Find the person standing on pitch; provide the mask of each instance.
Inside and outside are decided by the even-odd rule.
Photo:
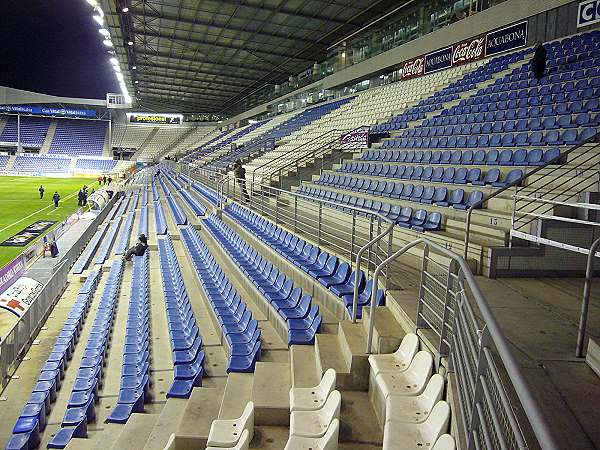
[[[53,196],[53,201],[56,209],[57,207],[58,209],[60,198],[60,196],[58,192],[56,190]]]
[[[108,185],[109,187],[112,181],[112,177],[109,176],[107,180],[108,181]]]
[[[45,190],[43,186],[44,185],[40,185],[39,189],[38,190],[40,195],[40,199],[43,199]]]
[[[237,180],[237,181],[240,186],[241,191],[245,201],[248,202],[250,201],[250,197],[247,191],[246,186],[245,174],[245,170],[240,160],[237,160],[234,164],[234,176]]]

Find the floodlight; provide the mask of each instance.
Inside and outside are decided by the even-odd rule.
[[[100,28],[99,31],[99,33],[105,36],[110,36],[110,32],[106,29],[104,28]]]
[[[113,57],[114,58],[110,58],[110,60],[109,60],[111,64],[118,66],[119,62],[118,59]]]
[[[113,47],[113,43],[112,42],[110,39],[105,39],[104,41],[103,39],[103,44],[108,47]]]
[[[117,74],[116,72],[116,76],[119,81],[124,81],[124,78],[122,73],[118,72]]]
[[[93,7],[96,7],[98,5],[96,0],[86,0],[87,3]]]
[[[113,68],[115,71],[116,72],[120,73],[121,71],[120,66],[118,65],[114,65]]]
[[[104,24],[104,13],[101,7],[95,7],[94,10],[95,14],[92,16],[95,21],[101,26],[105,25]]]

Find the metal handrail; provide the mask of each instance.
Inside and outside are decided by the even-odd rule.
[[[537,167],[529,172],[525,173],[521,177],[498,190],[484,196],[483,199],[469,207],[467,211],[467,215],[465,227],[464,246],[464,258],[468,260],[468,249],[470,238],[470,233],[471,217],[473,210],[480,208],[484,203],[497,196],[509,189],[522,184],[524,180],[544,169],[548,166],[556,163],[563,159],[571,153],[587,144],[597,141],[600,135],[600,133],[596,133],[596,134],[571,148],[565,152],[560,154],[545,164]]]
[[[586,333],[589,304],[593,271],[593,259],[596,253],[596,250],[600,244],[600,238],[597,238],[592,244],[589,250],[586,266],[586,272],[583,296],[582,300],[576,348],[576,357],[583,357],[584,342]]]
[[[477,306],[505,369],[531,425],[534,433],[543,450],[558,450],[558,446],[555,441],[548,424],[513,355],[508,342],[479,287],[465,259],[453,252],[425,238],[420,238],[404,246],[378,265],[373,276],[373,286],[371,298],[367,344],[366,353],[371,353],[377,292],[378,288],[378,277],[384,267],[415,246],[423,244],[434,249],[438,252],[453,260],[458,264],[473,295]]]
[[[271,164],[276,161],[284,157],[288,156],[286,153],[272,159],[257,167],[253,169],[252,176],[252,180],[254,184],[255,181],[255,176],[256,172],[266,166]],[[306,142],[293,150],[296,151],[307,145],[312,143],[328,134],[340,130],[333,129],[326,132]]]
[[[276,172],[280,173],[288,168],[292,166],[296,166],[300,163],[307,159],[314,158],[317,152],[323,151],[325,147],[334,143],[344,134],[348,134],[369,127],[364,125],[350,130],[342,130],[334,129],[329,132],[338,132],[342,133],[338,135],[333,139],[324,143],[317,148],[312,150],[310,154],[300,155],[296,160],[292,161],[286,165],[277,168],[273,171],[269,173],[269,184],[273,176]],[[301,146],[293,150],[296,151],[302,147]],[[278,159],[282,157],[287,155],[283,154]],[[271,160],[270,163],[274,162],[276,160]]]

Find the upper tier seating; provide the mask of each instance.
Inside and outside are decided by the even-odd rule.
[[[20,139],[21,145],[26,147],[41,148],[43,144],[47,134],[51,119],[40,117],[20,116]],[[6,116],[6,123],[0,135],[0,143],[12,143],[17,144],[18,137],[17,124],[17,116]]]
[[[8,164],[10,157],[7,155],[0,155],[0,171],[1,171],[5,170]]]
[[[57,154],[78,155],[102,155],[107,131],[107,122],[98,120],[59,120],[57,122],[49,153]]]
[[[154,131],[154,127],[147,125],[126,125],[115,123],[113,127],[112,138],[112,147],[128,148],[139,149],[152,132]]]
[[[189,129],[188,133],[179,140],[171,147],[167,153],[169,155],[179,154],[181,152],[190,150],[192,148],[196,148],[211,139],[216,130],[213,125],[208,125],[198,124],[198,126]]]
[[[205,155],[210,153],[212,150],[212,145],[221,141],[227,137],[233,130],[229,129],[222,131],[218,129],[215,132],[211,133],[211,138],[194,149],[186,154],[182,159],[182,161],[187,162],[193,161]]]
[[[78,172],[109,173],[109,172],[113,171],[117,164],[117,160],[107,159],[96,159],[78,158],[76,162],[74,170]]]

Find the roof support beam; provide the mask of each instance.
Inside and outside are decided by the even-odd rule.
[[[159,80],[147,79],[140,79],[138,85],[139,86],[145,85],[146,86],[150,85],[162,88],[166,86],[167,89],[175,88],[187,93],[208,94],[216,96],[222,96],[228,98],[238,95],[240,91],[229,91],[211,87],[193,86],[186,84],[176,84],[169,82],[167,83]]]
[[[173,97],[188,97],[192,99],[207,99],[212,100],[213,98],[215,102],[222,102],[224,98],[233,97],[219,94],[201,93],[190,93],[184,90],[179,90],[161,86],[147,86],[145,85],[140,88],[140,93],[143,97],[144,92],[153,92],[162,93],[166,95],[173,95]]]
[[[137,65],[138,70],[159,69],[170,71],[183,72],[187,73],[200,74],[208,76],[213,76],[225,81],[222,82],[238,86],[247,86],[243,81],[254,81],[258,78],[248,77],[237,74],[234,72],[230,72],[232,75],[220,73],[216,71],[210,71],[193,67],[184,67],[174,66],[169,64],[153,63],[140,62]],[[192,81],[202,81],[195,78],[187,77],[186,79]],[[238,80],[243,82],[235,84],[230,81],[233,80]],[[183,79],[183,78],[178,75],[175,77]]]

